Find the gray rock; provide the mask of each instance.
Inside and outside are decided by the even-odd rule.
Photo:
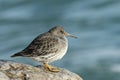
[[[45,70],[43,66],[35,67],[28,65],[14,62],[10,61],[8,61],[0,60],[0,80],[82,80],[82,78],[76,74],[65,69],[59,68],[60,70],[60,72],[50,72]]]

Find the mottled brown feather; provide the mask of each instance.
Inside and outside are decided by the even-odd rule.
[[[15,55],[15,56],[13,54],[13,57],[19,56],[31,57],[42,56],[47,54],[54,53],[58,51],[58,48],[55,46],[59,46],[59,42],[57,37],[56,39],[55,36],[54,36],[49,33],[45,33],[43,37],[43,34],[34,39],[30,44],[31,45],[27,45],[29,46],[27,47],[22,51],[16,54]]]

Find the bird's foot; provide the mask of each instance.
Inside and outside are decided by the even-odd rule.
[[[61,71],[57,68],[52,66],[47,63],[44,63],[45,68],[47,71],[54,72],[58,72]]]

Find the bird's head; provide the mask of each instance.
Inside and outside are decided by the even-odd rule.
[[[49,32],[57,36],[62,37],[72,37],[77,38],[77,37],[71,34],[70,34],[64,30],[64,28],[60,26],[57,26],[53,27],[53,28],[49,30]]]

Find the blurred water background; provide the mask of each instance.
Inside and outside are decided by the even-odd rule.
[[[67,53],[64,57],[64,58],[60,60],[53,63],[52,62],[53,65],[68,69],[80,75],[85,79],[83,80],[120,80],[120,0],[0,0],[0,59],[15,60],[15,61],[29,64],[33,65],[37,65],[39,63],[33,61],[26,58],[16,58],[14,59],[9,56],[25,48],[35,37],[44,32],[48,30],[56,25],[60,25],[64,27],[66,31],[79,37],[80,38],[76,39],[69,38],[69,48]]]

